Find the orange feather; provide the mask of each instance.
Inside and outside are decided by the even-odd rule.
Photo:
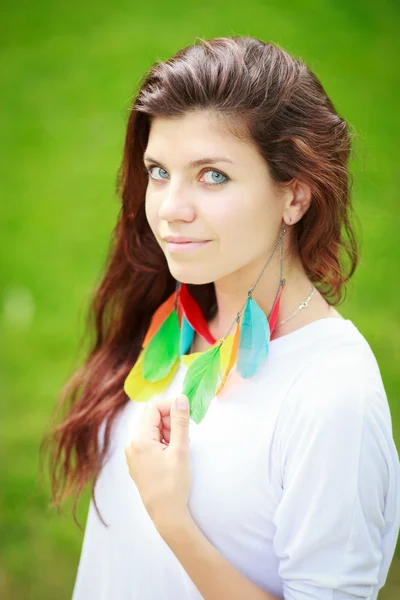
[[[231,354],[227,368],[218,387],[215,395],[218,395],[223,388],[226,382],[229,373],[234,365],[236,361],[238,350],[240,334],[240,323],[236,323],[236,328],[232,346]]]
[[[142,347],[145,348],[158,330],[162,324],[174,308],[175,296],[175,292],[173,292],[168,299],[163,302],[158,308],[153,315],[150,325],[143,342]]]

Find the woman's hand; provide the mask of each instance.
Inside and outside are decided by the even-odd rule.
[[[189,433],[190,413],[187,397],[181,395],[174,401],[166,401],[148,404],[143,411],[136,434],[125,448],[125,454],[129,472],[139,491],[145,508],[159,531],[173,527],[186,519],[190,514],[187,506],[191,485],[191,469],[189,447]],[[186,408],[178,409],[176,402],[181,399],[186,399]]]

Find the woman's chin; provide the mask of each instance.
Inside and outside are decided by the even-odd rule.
[[[170,272],[174,279],[182,283],[198,285],[202,285],[214,282],[215,278],[213,276],[210,272],[202,272],[198,266],[179,266],[175,264],[169,264],[169,268]]]

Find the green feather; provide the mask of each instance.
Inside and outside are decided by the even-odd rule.
[[[180,326],[179,325],[178,315],[175,308],[165,320],[149,342],[145,350],[143,359],[142,372],[144,379],[151,382],[156,382],[164,378],[169,374],[179,355]]]
[[[199,355],[188,368],[183,384],[183,389],[182,393],[188,397],[190,408],[190,416],[197,424],[201,422],[207,411],[210,403],[215,394],[220,367],[220,347],[219,345]]]

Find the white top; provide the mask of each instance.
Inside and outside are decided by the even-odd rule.
[[[268,358],[253,378],[244,380],[233,369],[220,396],[214,397],[203,421],[198,424],[191,420],[189,432],[193,482],[189,503],[190,512],[200,528],[218,550],[245,576],[273,595],[288,600],[317,600],[376,599],[378,591],[384,584],[394,552],[400,524],[400,464],[392,433],[391,416],[378,365],[369,344],[350,320],[326,317],[270,342]],[[128,472],[124,451],[132,436],[144,405],[129,401],[114,426],[110,453],[96,486],[96,499],[108,529],[100,522],[91,500],[73,600],[198,600],[202,597],[171,550],[158,533],[143,505],[137,489]],[[179,395],[187,367],[182,364],[168,389],[151,400]]]

